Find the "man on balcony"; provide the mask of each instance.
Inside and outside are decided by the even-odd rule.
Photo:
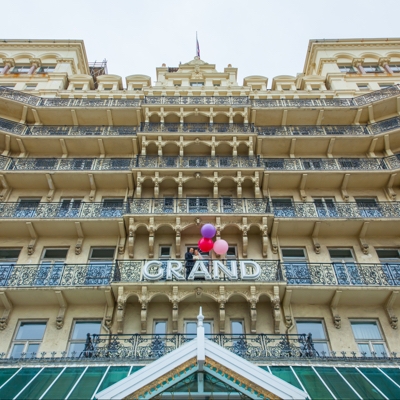
[[[185,262],[186,274],[186,278],[187,280],[189,276],[192,269],[194,265],[193,256],[194,250],[195,249],[191,248],[185,254]]]

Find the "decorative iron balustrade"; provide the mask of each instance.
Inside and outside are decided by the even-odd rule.
[[[55,219],[80,218],[84,219],[97,218],[118,218],[128,214],[144,215],[150,214],[272,214],[278,218],[325,218],[347,219],[400,218],[400,206],[399,202],[360,201],[356,202],[336,202],[332,200],[317,199],[313,202],[294,202],[289,199],[273,199],[271,203],[266,199],[245,198],[240,199],[226,198],[188,198],[183,199],[170,197],[161,199],[151,198],[132,199],[128,203],[121,200],[102,202],[89,202],[64,200],[60,202],[41,203],[37,200],[14,202],[0,202],[0,218],[16,218]]]
[[[218,123],[141,123],[140,131],[142,132],[150,133],[155,132],[166,132],[189,133],[191,132],[196,133],[250,133],[254,132],[254,127],[252,124]]]
[[[38,107],[94,107],[92,108],[101,107],[140,107],[142,101],[138,99],[93,99],[85,98],[87,99],[77,98],[43,98],[0,86],[0,97],[6,98],[12,100],[25,104]]]
[[[396,155],[385,158],[287,158],[266,158],[260,159],[264,166],[265,170],[283,170],[287,171],[302,170],[323,170],[327,171],[344,170],[380,170],[395,169],[400,167],[400,163]]]
[[[266,213],[273,213],[275,217],[282,218],[342,218],[346,219],[357,218],[367,219],[372,218],[400,218],[400,202],[378,202],[374,200],[370,201],[346,202],[334,202],[333,200],[317,199],[313,202],[294,202],[289,199],[272,199],[272,202],[267,205]]]
[[[244,106],[248,106],[251,104],[248,96],[243,96],[148,96],[144,98],[144,104],[151,105],[227,105]]]
[[[19,170],[23,171],[36,170],[82,171],[89,170],[131,170],[135,168],[229,168],[262,168],[268,171],[278,171],[315,170],[328,171],[351,170],[364,170],[368,171],[398,169],[400,168],[400,154],[384,158],[302,158],[261,158],[257,156],[140,156],[132,158],[15,158],[0,156],[0,170]]]
[[[381,90],[375,91],[352,98],[339,98],[325,99],[321,98],[317,99],[257,99],[251,100],[252,107],[259,108],[270,108],[293,107],[358,107],[391,97],[398,96],[400,92],[400,85],[398,84]]]
[[[237,277],[236,281],[269,282],[283,282],[283,277],[279,260],[250,260],[257,263],[260,269],[260,272],[257,277],[249,279],[247,278],[242,278],[242,273],[238,263],[246,260],[235,259],[231,260],[215,260],[209,259],[205,256],[202,261],[212,276],[212,280],[206,282],[215,281],[228,281],[228,277],[219,271],[217,280],[213,274],[213,261],[221,261],[226,268],[231,271],[233,268],[237,269]],[[113,282],[130,283],[145,281],[150,281],[143,272],[145,265],[149,262],[159,263],[159,267],[155,264],[150,266],[148,270],[152,275],[156,275],[160,271],[162,272],[160,281],[167,281],[166,274],[168,259],[152,260],[116,260],[116,264],[114,272]],[[183,265],[181,271],[176,270],[182,277],[181,281],[185,280],[190,281],[194,279],[187,279],[195,263],[195,260],[188,265],[184,260],[173,260],[178,261]],[[250,264],[245,265],[245,272],[248,274],[254,274],[254,267]],[[173,274],[168,280],[176,281],[178,279]]]
[[[139,107],[143,104],[152,105],[228,105],[241,106],[266,107],[275,108],[282,107],[359,107],[377,101],[391,97],[397,96],[400,92],[400,85],[396,84],[387,88],[372,92],[352,98],[312,99],[256,99],[250,100],[248,96],[148,96],[143,99],[116,99],[48,98],[43,98],[0,86],[0,97],[10,99],[21,103],[39,107]]]
[[[10,158],[0,157],[0,169],[4,169],[16,171],[19,170],[53,170],[64,171],[71,170],[76,171],[97,170],[101,171],[110,170],[130,170],[134,168],[137,162],[136,158]]]
[[[43,262],[39,264],[34,265],[30,264],[22,264],[2,263],[0,266],[0,287],[33,287],[66,286],[70,287],[81,286],[89,286],[110,285],[114,271],[114,262],[95,262],[87,264],[66,264],[62,262]]]
[[[137,156],[137,167],[146,168],[254,168],[261,167],[260,157],[255,156]]]
[[[303,262],[282,262],[285,279],[288,285],[333,285],[356,286],[400,286],[400,263],[362,264],[354,262],[313,263]]]
[[[135,360],[152,360],[157,359],[173,351],[197,336],[182,333],[157,335],[147,334],[115,335],[93,335],[92,339],[88,338],[85,349],[79,357],[122,359],[127,358]],[[207,334],[206,338],[239,356],[254,361],[268,358],[313,357],[318,356],[313,343],[311,334],[290,334],[286,335],[248,334],[237,335],[221,334]]]

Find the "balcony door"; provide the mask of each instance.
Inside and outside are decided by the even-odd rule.
[[[368,218],[377,218],[382,217],[382,212],[380,208],[379,204],[376,199],[372,198],[358,198],[360,199],[356,199],[356,201],[357,207],[361,217]]]
[[[103,202],[101,212],[101,217],[113,218],[114,217],[121,217],[124,213],[124,200],[120,198],[112,198],[110,199],[103,199]]]
[[[329,217],[338,217],[338,213],[336,207],[335,202],[333,198],[316,198],[314,199],[314,203],[317,213],[318,217],[324,218]]]
[[[293,202],[294,201],[290,198],[273,198],[272,200],[273,212],[276,218],[277,217],[295,217],[295,210]]]
[[[343,285],[357,285],[362,283],[358,268],[351,249],[329,249],[329,252],[331,260],[335,273],[338,284]]]
[[[44,249],[41,260],[40,265],[38,269],[35,281],[35,285],[40,286],[55,286],[60,284],[61,279],[68,251],[68,248],[59,248],[57,249]]]
[[[282,257],[285,270],[286,277],[289,284],[310,284],[312,283],[306,256],[305,249],[301,248],[282,248]]]
[[[38,205],[39,207],[40,199],[20,199],[16,208],[14,216],[17,218],[31,218],[36,216]]]
[[[377,249],[376,251],[382,266],[382,269],[386,276],[389,285],[396,285],[396,286],[400,285],[400,251],[397,249]]]
[[[97,248],[91,248],[88,268],[85,281],[85,285],[106,285],[110,283],[112,269],[114,260],[115,247],[101,247]]]
[[[79,216],[80,208],[82,203],[82,199],[77,199],[69,198],[67,199],[61,199],[61,203],[58,211],[58,215],[56,215],[60,218],[74,218]]]
[[[17,262],[20,253],[20,249],[0,249],[0,286],[6,286],[9,278],[13,270],[14,266]]]
[[[208,198],[200,197],[197,197],[193,198],[189,198],[187,199],[188,203],[188,209],[189,213],[207,213],[208,211]]]

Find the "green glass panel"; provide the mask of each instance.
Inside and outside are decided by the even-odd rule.
[[[359,368],[360,371],[380,390],[390,399],[400,399],[400,388],[398,387],[383,374],[376,368]]]
[[[384,398],[380,394],[355,368],[345,367],[342,368],[338,368],[338,370],[363,399],[382,399]]]
[[[77,380],[85,369],[82,367],[71,367],[66,369],[42,399],[57,400],[63,400],[67,395],[75,384]]]
[[[41,397],[41,396],[59,374],[62,370],[62,368],[45,368],[36,378],[18,397],[18,399],[37,399]]]
[[[144,367],[142,366],[133,366],[131,370],[130,375],[139,370]]]
[[[69,397],[69,399],[90,399],[94,393],[101,379],[106,371],[107,367],[89,367],[76,387]]]
[[[292,367],[301,381],[304,387],[312,399],[333,399],[332,395],[331,395],[317,375],[315,373],[311,367]]]
[[[28,383],[40,370],[40,368],[22,368],[0,391],[0,399],[13,399]]]
[[[19,368],[6,368],[4,369],[0,369],[0,386],[1,386],[13,375],[17,372]]]
[[[354,392],[338,373],[336,372],[334,368],[330,367],[315,367],[316,370],[329,388],[335,396],[339,399],[358,399],[357,395]]]
[[[400,369],[398,368],[382,368],[380,369],[384,372],[392,379],[398,384],[400,385]]]
[[[110,367],[110,368],[98,390],[98,392],[100,392],[117,382],[123,379],[128,375],[130,368],[129,366],[122,366],[120,367]]]
[[[291,367],[283,366],[271,366],[270,369],[272,374],[303,391],[303,389],[297,379],[290,368]],[[268,372],[268,367],[262,367],[260,368],[267,370]]]

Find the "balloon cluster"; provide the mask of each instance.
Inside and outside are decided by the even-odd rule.
[[[224,240],[220,239],[213,242],[212,238],[216,235],[216,228],[211,224],[205,224],[201,229],[201,233],[203,237],[198,241],[198,246],[201,251],[207,252],[213,249],[215,253],[221,255],[225,254],[228,250],[228,243]]]

